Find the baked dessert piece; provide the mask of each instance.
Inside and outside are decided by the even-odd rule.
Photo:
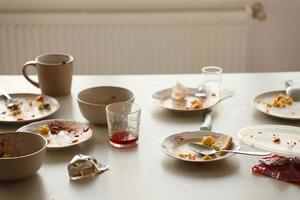
[[[202,145],[204,145],[210,147],[214,144],[215,140],[214,137],[210,136],[203,136],[202,141]]]
[[[214,142],[212,146],[215,150],[223,150],[230,149],[232,145],[232,137],[228,135],[222,135],[218,137],[217,137]],[[222,153],[221,154],[222,156]]]

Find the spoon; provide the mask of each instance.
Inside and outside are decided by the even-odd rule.
[[[295,101],[300,101],[300,85],[294,85],[292,81],[293,80],[289,80],[285,82],[286,86],[286,94]]]
[[[206,98],[207,97],[207,93],[201,85],[198,89],[198,90],[195,94],[196,97],[202,98]]]
[[[188,148],[189,148],[193,151],[199,154],[204,155],[213,155],[217,153],[223,152],[227,153],[231,153],[247,155],[260,156],[267,156],[271,154],[271,152],[251,152],[247,151],[233,150],[218,150],[212,149],[206,146],[202,145],[198,143],[194,143],[192,142],[187,144]]]
[[[0,93],[2,93],[6,98],[6,107],[11,109],[16,108],[20,105],[19,104],[18,101],[14,99],[8,94],[4,88],[0,86]]]

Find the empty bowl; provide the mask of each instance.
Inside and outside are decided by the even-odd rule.
[[[15,180],[22,179],[31,175],[32,175],[38,171],[42,164],[43,158],[46,152],[47,140],[40,135],[32,133],[26,132],[2,132],[0,135],[0,180]]]
[[[81,113],[86,119],[92,123],[99,124],[107,124],[106,111],[106,106],[112,103],[121,102],[134,102],[134,93],[129,90],[125,88],[120,87],[108,86],[100,86],[86,89],[79,92],[77,96],[77,100]]]

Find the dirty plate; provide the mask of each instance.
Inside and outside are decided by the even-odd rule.
[[[252,126],[246,127],[242,129],[238,132],[238,136],[240,140],[244,143],[256,148],[268,151],[275,153],[282,154],[298,156],[300,155],[300,128],[298,127],[279,125],[260,125],[258,126]]]
[[[43,135],[47,139],[48,143],[47,148],[62,148],[77,145],[86,141],[92,137],[93,133],[92,129],[88,126],[84,124],[75,121],[59,119],[53,119],[47,120],[32,123],[28,125],[24,126],[16,131],[23,132],[30,132],[37,133]]]
[[[38,120],[43,119],[52,115],[58,110],[60,106],[57,100],[52,97],[44,95],[25,93],[17,93],[13,94],[9,94],[12,98],[17,100],[19,104],[19,107],[14,109],[10,109],[6,107],[6,98],[0,95],[0,123],[17,123],[37,121]]]
[[[188,112],[195,111],[202,111],[208,109],[212,107],[218,103],[219,98],[216,94],[209,95],[204,99],[205,98],[200,98],[195,96],[195,95],[198,91],[198,89],[196,88],[187,88],[188,90],[188,94],[185,99],[186,100],[180,101],[175,101],[171,98],[172,88],[168,88],[157,92],[152,95],[152,98],[155,104],[163,108],[175,111],[184,111]],[[201,101],[203,102],[203,107],[201,108],[197,108],[195,109],[191,108],[192,103],[190,103],[194,100]]]
[[[162,142],[161,147],[163,151],[164,152],[168,155],[176,159],[191,162],[200,162],[200,163],[217,161],[220,160],[231,157],[232,156],[236,154],[231,153],[223,154],[225,155],[215,154],[215,157],[211,160],[203,160],[203,156],[200,156],[202,155],[196,153],[189,148],[188,148],[187,144],[191,142],[201,142],[203,137],[205,136],[209,136],[218,137],[225,134],[223,134],[206,131],[196,131],[192,132],[185,132],[177,134],[172,135],[168,137]],[[231,148],[233,150],[239,150],[239,145],[233,140]],[[182,155],[189,155],[187,154],[194,155],[196,159],[191,159],[188,157],[182,157]]]
[[[282,94],[286,95],[285,91],[281,90],[277,91],[274,91],[268,92],[261,94],[254,98],[253,104],[256,109],[270,116],[286,119],[299,120],[300,120],[300,102],[293,102],[292,105],[287,105],[286,107],[282,108],[272,107],[270,108],[266,105],[269,103],[274,99],[280,94]]]

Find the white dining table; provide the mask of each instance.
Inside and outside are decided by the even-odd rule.
[[[50,118],[71,119],[88,124],[94,131],[93,137],[87,142],[70,148],[54,150],[47,150],[42,167],[35,175],[23,180],[11,182],[0,182],[0,200],[22,199],[37,200],[55,200],[99,199],[108,200],[151,200],[164,199],[179,200],[186,199],[251,200],[255,199],[268,200],[293,200],[300,199],[300,186],[253,174],[251,169],[254,164],[258,163],[259,157],[238,155],[221,161],[208,163],[191,163],[177,160],[164,154],[161,149],[161,143],[166,137],[176,133],[199,130],[203,118],[200,112],[189,113],[173,112],[156,107],[151,101],[152,94],[159,90],[173,86],[178,81],[190,87],[197,87],[201,82],[202,75],[198,74],[187,74],[183,75],[98,75],[74,76],[71,95],[56,98],[61,106],[59,111]],[[288,79],[300,80],[300,72],[287,72],[285,73],[266,73],[224,74],[222,80],[222,88],[235,90],[234,96],[219,103],[213,110],[213,131],[229,134],[236,140],[238,130],[244,127],[252,125],[277,124],[299,126],[300,122],[278,119],[267,116],[254,109],[252,102],[255,96],[265,91],[284,89],[284,81]],[[117,149],[110,146],[108,136],[107,127],[91,124],[82,116],[76,101],[76,94],[85,88],[105,85],[125,87],[133,91],[136,97],[135,102],[141,106],[142,112],[139,143],[137,147],[126,149]],[[67,165],[74,155],[79,153],[94,156],[99,162],[110,165],[109,170],[92,179],[77,181],[69,180]],[[23,92],[34,93],[40,93],[39,89],[34,87],[21,76],[0,76],[0,84],[11,93]],[[10,131],[18,129],[21,125],[0,124],[0,131]],[[241,143],[241,150],[257,150]]]

